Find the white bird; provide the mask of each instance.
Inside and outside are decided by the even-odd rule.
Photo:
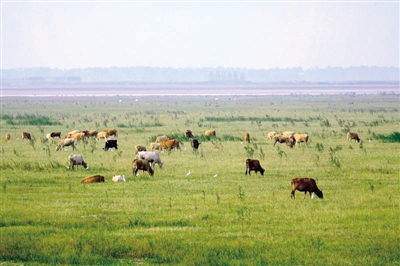
[[[217,173],[212,177],[216,178],[218,175],[218,173]]]
[[[189,171],[186,175],[186,177],[190,176],[191,173],[190,170]]]

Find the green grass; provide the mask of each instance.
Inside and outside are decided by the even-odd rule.
[[[322,95],[315,96],[238,96],[234,102],[229,96],[220,96],[217,104],[212,97],[145,97],[138,102],[128,97],[121,103],[114,99],[76,98],[73,104],[60,98],[3,99],[2,106],[4,111],[1,132],[11,132],[11,141],[1,144],[1,177],[0,260],[6,264],[94,264],[236,265],[399,265],[399,144],[376,136],[390,136],[399,129],[398,102],[393,100],[393,95]],[[96,129],[101,131],[106,127],[119,129],[119,151],[103,151],[104,141],[79,143],[76,152],[71,150],[55,152],[56,140],[46,141],[45,134],[52,131],[67,132],[74,129]],[[133,178],[131,166],[135,144],[149,145],[160,134],[181,139],[182,150],[159,153],[164,164],[162,170],[156,165],[154,178],[145,173]],[[324,194],[324,200],[303,198],[304,194],[296,191],[296,199],[290,199],[290,180],[294,177],[313,177]],[[265,138],[267,132],[292,130],[311,135],[309,148],[302,145],[290,149],[284,144],[275,144]],[[7,119],[23,109],[26,114],[48,117],[60,125],[7,124]],[[81,153],[91,169],[66,170],[67,158],[72,153]],[[245,175],[245,161],[248,157],[259,159],[266,170],[265,175]],[[106,178],[105,183],[81,185],[80,180],[91,174],[103,174]],[[189,128],[202,144],[196,153],[183,133]],[[362,143],[346,141],[346,129],[358,132]],[[124,174],[128,183],[114,183],[110,180],[114,174]],[[21,131],[28,131],[36,137],[32,142],[20,140]],[[216,129],[217,137],[207,138],[202,135],[208,129]],[[251,144],[243,143],[243,132],[250,132]],[[57,112],[47,113],[57,105]]]

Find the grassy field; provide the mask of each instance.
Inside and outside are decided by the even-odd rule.
[[[7,97],[2,99],[1,133],[10,132],[10,142],[1,141],[1,177],[0,260],[4,265],[15,264],[189,265],[400,265],[399,220],[399,176],[400,164],[399,147],[399,95],[348,95],[227,96],[216,96],[86,97],[31,98]],[[164,164],[162,170],[156,165],[154,178],[144,173],[134,178],[131,167],[136,143],[148,146],[157,136],[164,135],[181,139],[182,150],[159,153]],[[91,140],[77,144],[77,151],[55,151],[57,140],[46,141],[45,135],[52,131],[60,131],[64,134],[75,129],[95,129],[101,131],[106,128],[117,128],[119,133],[117,151],[103,151],[104,141]],[[324,194],[324,199],[311,199],[298,192],[295,199],[291,199],[290,180],[295,177],[313,177]],[[281,132],[289,130],[310,135],[309,147],[301,146],[290,149],[284,144],[275,144],[265,136],[270,131]],[[86,172],[82,167],[72,171],[66,168],[68,154],[81,153],[90,168]],[[245,162],[247,158],[259,159],[266,171],[264,175],[245,175]],[[79,180],[94,173],[106,176],[106,182],[82,185]],[[190,140],[183,136],[185,129],[190,129],[201,144],[197,153],[190,146]],[[349,130],[358,132],[362,142],[347,142],[345,133]],[[127,183],[112,183],[111,178],[115,174],[125,175]],[[21,131],[31,132],[34,141],[21,140]],[[216,129],[216,138],[207,138],[202,135],[209,129]],[[251,144],[243,143],[244,132],[250,132]]]

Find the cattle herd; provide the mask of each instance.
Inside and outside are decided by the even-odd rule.
[[[157,137],[154,143],[150,143],[150,149],[148,152],[146,147],[142,145],[135,145],[136,155],[132,162],[132,172],[134,177],[138,176],[140,170],[148,172],[150,176],[154,176],[154,169],[157,164],[161,169],[163,164],[157,151],[163,151],[175,149],[180,150],[180,143],[179,139],[170,139],[165,135]],[[61,132],[51,132],[46,135],[47,139],[59,138],[55,151],[64,150],[65,147],[70,146],[76,151],[76,144],[80,141],[84,141],[91,137],[98,141],[104,138],[105,142],[103,150],[107,151],[110,149],[118,149],[118,141],[117,143],[118,131],[115,129],[106,129],[100,132],[93,130],[76,130],[69,132],[62,139]],[[266,136],[267,140],[274,140],[273,147],[277,143],[286,143],[288,147],[293,148],[296,144],[300,145],[302,143],[307,146],[309,145],[309,136],[306,134],[299,134],[292,131],[288,131],[278,134],[275,132],[269,132]],[[293,178],[291,181],[292,190],[291,195],[294,199],[296,190],[304,192],[306,197],[307,191],[312,199],[315,195],[322,199],[324,194],[317,186],[315,180],[311,178]],[[262,176],[265,171],[258,160],[248,158],[245,162],[246,168],[245,175],[250,174],[253,170],[257,176],[259,171]],[[72,170],[77,166],[83,166],[86,170],[90,169],[88,165],[80,154],[73,154],[68,156],[68,169]],[[101,175],[88,176],[81,180],[81,183],[87,183],[104,182],[105,178]],[[195,139],[191,130],[185,130],[184,136],[191,139],[191,147],[195,150],[199,149],[200,142]],[[354,132],[348,132],[346,136],[348,141],[354,140],[360,142],[358,134]],[[24,131],[21,135],[21,140],[32,140],[33,138],[30,133]],[[112,179],[113,182],[126,182],[125,176],[115,175]],[[207,137],[216,137],[216,130],[208,130],[203,134]],[[243,138],[244,142],[250,143],[250,134],[245,132]],[[5,133],[5,142],[11,141],[11,137],[10,133]]]

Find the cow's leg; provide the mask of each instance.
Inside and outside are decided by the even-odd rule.
[[[291,198],[293,198],[294,200],[295,196],[295,190],[292,190],[291,194]]]

